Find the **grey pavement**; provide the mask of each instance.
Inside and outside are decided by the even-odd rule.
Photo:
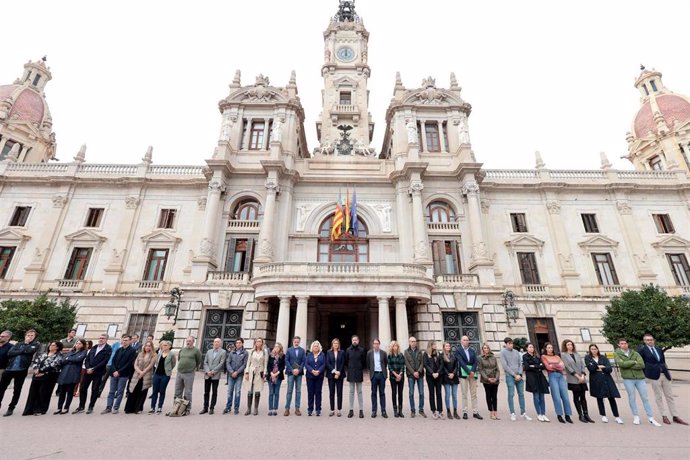
[[[54,396],[49,415],[22,417],[21,413],[30,382],[26,382],[21,401],[12,417],[0,417],[0,450],[2,458],[25,459],[140,459],[213,457],[218,458],[264,457],[287,458],[327,458],[332,459],[369,457],[378,459],[471,458],[630,459],[686,459],[690,457],[690,427],[675,424],[658,428],[645,424],[634,426],[624,390],[618,403],[625,425],[616,425],[609,411],[610,424],[603,424],[598,415],[595,399],[589,398],[590,413],[596,424],[584,424],[575,419],[573,425],[562,425],[556,421],[550,396],[547,397],[547,413],[552,423],[510,421],[507,407],[505,382],[499,386],[499,421],[489,420],[482,386],[478,390],[479,408],[485,420],[441,420],[410,418],[405,385],[404,419],[393,418],[389,385],[386,390],[389,419],[370,418],[370,387],[366,381],[364,391],[365,419],[346,417],[348,406],[346,382],[343,417],[328,417],[328,390],[325,382],[323,413],[321,417],[306,417],[307,390],[303,380],[301,417],[282,415],[286,390],[285,381],[282,386],[279,417],[267,417],[267,385],[262,396],[259,416],[244,416],[247,391],[243,391],[240,415],[222,415],[227,388],[222,381],[219,387],[221,396],[214,415],[198,415],[203,399],[203,377],[198,373],[194,387],[192,415],[186,417],[170,418],[163,415],[135,414],[99,415],[105,404],[105,395],[98,402],[92,415],[51,415],[57,403]],[[690,421],[690,383],[676,383],[674,393],[681,417]],[[173,379],[167,391],[166,410],[172,405]],[[526,397],[528,415],[535,416],[530,393]],[[12,393],[9,389],[2,410],[3,414]]]

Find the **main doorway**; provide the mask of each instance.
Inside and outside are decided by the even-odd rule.
[[[558,340],[555,329],[554,323],[552,318],[527,318],[528,331],[530,342],[534,344],[539,354],[541,354],[546,343],[549,342],[553,345],[556,351],[559,349]]]
[[[359,335],[358,328],[358,319],[355,314],[339,313],[331,314],[329,319],[328,338],[328,343],[322,346],[330,348],[330,343],[334,338],[338,338],[343,349],[345,349],[351,345],[351,337],[354,335]]]
[[[315,339],[320,341],[325,351],[330,348],[331,341],[335,338],[339,339],[342,348],[345,349],[351,345],[351,336],[358,335],[361,345],[365,348],[369,348],[369,342],[373,337],[378,335],[378,305],[376,299],[352,297],[315,298],[310,308],[313,313],[314,322],[308,326],[308,334],[310,341]]]

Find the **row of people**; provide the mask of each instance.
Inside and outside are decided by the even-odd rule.
[[[409,383],[410,414],[424,416],[424,376],[429,390],[429,403],[433,418],[444,418],[442,390],[445,395],[446,418],[458,420],[458,385],[462,390],[462,418],[468,419],[470,401],[474,418],[482,419],[477,406],[477,379],[483,384],[490,417],[498,420],[497,393],[501,373],[496,358],[486,343],[478,357],[465,336],[455,353],[447,341],[439,351],[432,340],[425,351],[418,350],[415,337],[409,339],[409,348],[403,352],[397,342],[391,342],[388,353],[381,350],[376,339],[367,353],[354,335],[350,347],[343,351],[337,338],[326,353],[318,341],[313,342],[308,353],[301,346],[299,337],[293,338],[293,346],[285,351],[279,342],[268,352],[262,339],[256,339],[252,351],[245,351],[243,339],[236,340],[234,351],[225,352],[218,337],[204,359],[190,336],[177,356],[171,352],[172,343],[162,340],[158,354],[154,351],[152,337],[137,351],[127,335],[111,347],[103,334],[90,350],[83,339],[75,339],[71,350],[63,351],[64,340],[50,343],[46,352],[34,356],[39,346],[34,330],[26,332],[24,342],[9,346],[10,332],[4,331],[0,336],[0,367],[0,404],[10,380],[15,384],[13,398],[5,415],[12,415],[30,364],[35,370],[24,415],[47,413],[53,388],[58,385],[58,406],[55,414],[67,414],[74,394],[79,394],[79,405],[73,414],[85,411],[89,386],[92,393],[86,413],[91,413],[107,378],[111,378],[106,408],[101,413],[118,413],[124,394],[129,395],[123,411],[136,414],[144,410],[148,390],[152,389],[150,413],[161,413],[169,380],[176,365],[175,397],[188,399],[190,411],[195,371],[203,365],[205,386],[202,414],[213,413],[217,402],[218,384],[223,371],[227,372],[228,396],[224,413],[238,414],[243,379],[248,385],[246,415],[257,415],[263,386],[267,382],[269,415],[278,415],[280,385],[287,376],[288,384],[284,415],[289,416],[293,392],[295,396],[295,415],[301,415],[301,376],[306,375],[308,415],[321,415],[323,379],[328,380],[330,415],[341,416],[344,380],[349,381],[350,417],[354,417],[354,395],[358,396],[359,418],[364,417],[362,386],[364,370],[368,370],[371,380],[372,417],[376,417],[380,406],[382,417],[387,418],[385,392],[386,380],[390,381],[394,416],[403,417],[403,391],[405,377]],[[517,389],[521,418],[531,420],[525,411],[524,390],[532,393],[538,420],[546,422],[545,395],[550,393],[559,422],[572,423],[572,410],[568,396],[570,389],[580,422],[592,423],[587,406],[586,391],[596,398],[602,422],[608,422],[604,403],[607,398],[616,422],[621,423],[616,402],[620,395],[613,379],[611,363],[593,343],[584,358],[577,354],[573,341],[565,340],[560,354],[548,343],[540,357],[532,344],[528,344],[526,353],[522,354],[513,348],[512,340],[507,337],[500,359],[508,389],[508,401],[511,419],[515,421],[514,394]],[[671,379],[662,350],[654,345],[653,337],[646,335],[639,351],[630,350],[626,340],[620,340],[615,355],[623,378],[635,424],[640,424],[635,392],[640,394],[649,422],[657,427],[647,396],[645,378],[652,383],[665,424],[671,422],[664,410],[661,395],[665,395],[674,423],[686,424],[677,414],[669,387]],[[419,398],[418,413],[415,404],[415,388]],[[589,372],[589,388],[585,379]]]

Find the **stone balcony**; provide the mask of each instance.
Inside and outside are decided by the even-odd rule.
[[[414,297],[428,299],[435,283],[424,265],[396,263],[328,263],[306,262],[283,262],[258,265],[254,269],[251,285],[256,289],[256,298],[286,295],[326,296],[387,296]]]
[[[478,287],[480,283],[479,282],[479,276],[475,274],[446,274],[442,275],[436,275],[436,285],[439,287]]]
[[[211,285],[248,286],[250,285],[251,278],[251,274],[247,272],[235,272],[213,271],[208,271],[206,283]]]
[[[427,227],[429,235],[442,234],[453,234],[460,232],[459,222],[427,222]]]
[[[228,221],[228,230],[233,231],[245,232],[246,231],[258,232],[260,229],[261,221],[257,220],[233,220]]]
[[[82,291],[84,286],[84,280],[72,279],[62,279],[56,281],[57,287],[58,290],[77,291]]]

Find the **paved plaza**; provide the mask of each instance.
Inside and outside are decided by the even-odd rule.
[[[347,392],[342,418],[328,416],[327,384],[324,384],[324,414],[319,418],[306,416],[306,385],[302,391],[302,416],[283,417],[282,410],[285,399],[285,382],[282,387],[280,416],[267,417],[267,392],[262,396],[259,416],[243,416],[247,399],[243,391],[240,415],[222,415],[227,388],[222,382],[219,388],[222,394],[215,415],[198,415],[203,399],[203,380],[200,372],[195,381],[192,415],[178,418],[155,415],[99,414],[105,406],[104,397],[100,398],[93,415],[21,416],[29,384],[27,380],[21,401],[12,417],[0,417],[0,436],[3,458],[22,459],[123,459],[198,458],[202,457],[225,458],[339,458],[485,458],[632,459],[641,458],[686,459],[690,451],[690,427],[674,425],[657,428],[645,423],[634,427],[623,388],[619,406],[625,425],[603,424],[597,415],[596,400],[589,398],[590,413],[597,423],[584,424],[575,419],[574,425],[561,425],[555,419],[551,398],[547,398],[547,411],[552,423],[510,421],[506,402],[505,383],[501,384],[499,392],[499,421],[488,420],[482,387],[478,390],[479,406],[485,420],[436,420],[410,417],[405,386],[405,419],[393,418],[390,403],[390,387],[386,388],[389,419],[370,418],[370,386],[365,382],[365,419],[347,419]],[[673,386],[681,417],[690,421],[690,384],[682,382]],[[173,384],[172,380],[167,392],[166,409],[172,404]],[[527,394],[528,414],[534,415],[531,395]],[[50,415],[55,410],[56,398],[52,399]],[[9,391],[2,409],[3,414],[10,397]]]

